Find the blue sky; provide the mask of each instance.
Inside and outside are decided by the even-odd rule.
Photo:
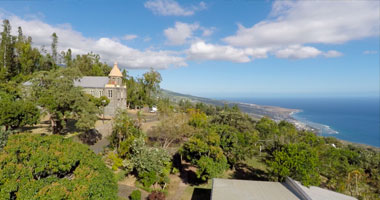
[[[51,40],[49,36],[54,32],[58,33],[60,50],[72,49],[74,53],[79,54],[91,51],[100,55],[103,61],[111,64],[116,60],[120,67],[127,69],[130,75],[139,76],[151,67],[159,70],[163,77],[162,88],[184,93],[208,97],[285,97],[354,96],[379,96],[380,81],[379,62],[379,48],[380,6],[378,1],[187,1],[161,0],[132,1],[2,1],[0,5],[0,19],[9,18],[15,32],[17,26],[21,26],[25,34],[33,37],[33,44],[38,47],[49,47]]]

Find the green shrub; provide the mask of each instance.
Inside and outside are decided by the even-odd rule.
[[[284,181],[285,177],[289,176],[301,182],[304,186],[315,185],[319,185],[320,179],[318,171],[319,163],[319,159],[316,150],[312,148],[308,145],[304,143],[299,143],[295,144],[290,144],[286,145],[280,150],[276,150],[273,154],[273,160],[269,160],[268,164],[272,171],[272,174],[277,177],[280,181]]]
[[[26,134],[16,134],[9,137],[6,145],[0,153],[0,199],[12,199],[16,198],[21,199],[117,199],[117,185],[112,172],[107,168],[100,158],[85,145],[77,143],[58,135],[46,136]]]
[[[8,140],[8,137],[13,133],[10,131],[6,131],[1,129],[3,128],[0,128],[0,150],[5,146]]]
[[[198,168],[196,173],[197,177],[204,181],[210,178],[214,178],[226,170],[229,166],[226,158],[223,151],[220,147],[220,136],[216,133],[210,130],[205,137],[197,136],[192,137],[185,143],[182,146],[179,150],[179,152],[186,160],[190,162]]]
[[[141,194],[140,190],[135,190],[131,193],[130,198],[130,200],[141,200]]]
[[[140,172],[139,177],[141,177],[141,180],[139,180],[143,183],[144,187],[149,187],[155,183],[156,181],[157,183],[158,178],[155,171],[145,172],[145,171],[141,173]]]
[[[125,178],[128,173],[124,170],[121,170],[117,173],[116,173],[115,177],[116,181],[121,181]]]
[[[134,168],[137,173],[141,183],[147,188],[156,183],[160,184],[162,186],[169,182],[168,175],[170,174],[171,164],[171,160],[168,152],[163,149],[159,148],[153,148],[145,146],[134,150],[135,154],[131,161],[134,163]]]
[[[122,159],[118,157],[118,155],[113,152],[110,152],[107,157],[112,163],[112,170],[116,171],[118,169],[123,166],[123,161]]]

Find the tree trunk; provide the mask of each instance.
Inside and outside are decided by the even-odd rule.
[[[357,173],[355,179],[356,177],[356,186],[355,191],[356,189],[356,194],[358,197],[358,188],[357,183],[358,185],[357,180],[358,182],[357,178],[358,180],[358,176]]]
[[[50,120],[53,134],[57,133],[56,132],[56,124],[53,118],[51,116]]]

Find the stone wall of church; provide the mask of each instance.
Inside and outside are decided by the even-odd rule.
[[[104,114],[107,116],[114,116],[116,113],[117,109],[126,109],[126,92],[127,92],[125,87],[114,87],[110,88],[106,88],[104,89],[105,93],[103,94],[110,99],[110,102],[108,106],[106,107],[105,108]]]
[[[114,116],[116,113],[117,109],[125,109],[126,105],[127,91],[125,87],[110,87],[108,88],[84,88],[84,92],[92,95],[99,98],[101,96],[106,96],[110,101],[110,102],[104,109],[104,115],[107,116]]]
[[[84,88],[84,92],[88,94],[92,94],[91,95],[96,97],[99,98],[101,96],[105,95],[104,90],[104,88]]]

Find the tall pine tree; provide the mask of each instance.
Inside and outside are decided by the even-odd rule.
[[[9,22],[9,20],[3,20],[3,31],[1,32],[0,53],[0,64],[1,68],[0,73],[0,80],[3,81],[7,81],[11,79],[14,76],[19,73],[19,70],[15,61],[15,47],[16,37],[15,37],[10,34],[11,30],[11,26]]]

